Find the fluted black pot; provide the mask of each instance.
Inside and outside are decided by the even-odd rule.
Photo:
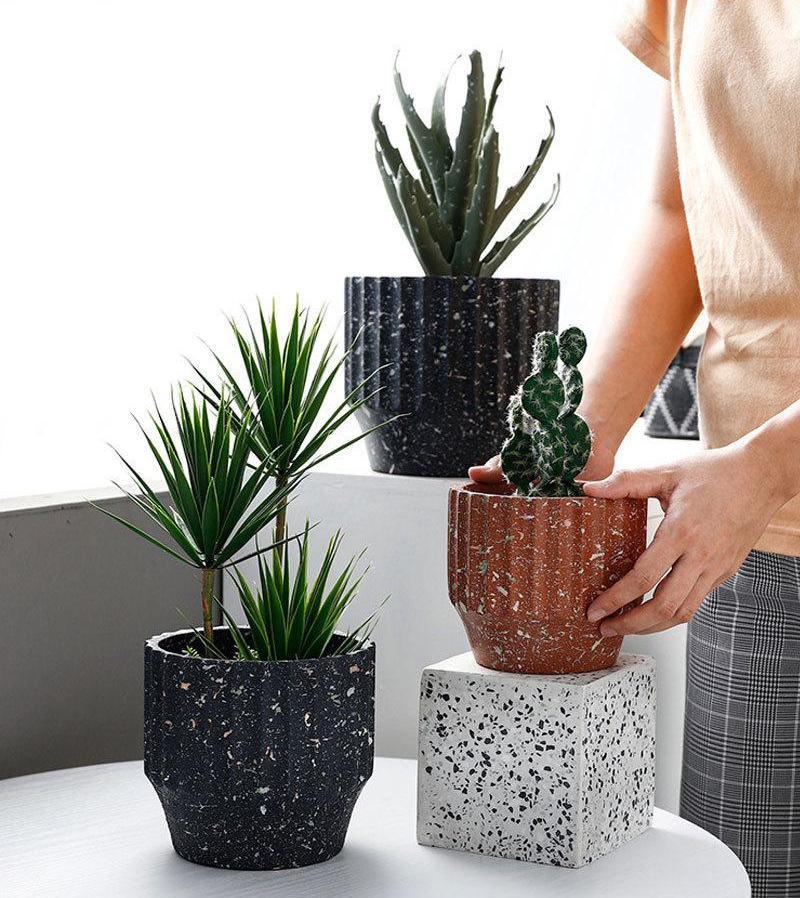
[[[558,280],[429,276],[423,277],[352,277],[345,280],[345,326],[347,343],[357,340],[344,369],[348,394],[373,370],[382,368],[368,386],[381,391],[355,412],[362,431],[401,415],[366,438],[369,460],[374,471],[419,476],[463,477],[471,464],[481,463],[498,451],[507,433],[506,412],[509,398],[529,372],[533,338],[538,331],[558,329],[559,284]]]
[[[295,661],[259,662],[214,660],[180,654],[192,639],[191,630],[156,636],[145,644],[145,772],[161,800],[176,853],[187,860],[214,867],[255,870],[299,867],[327,860],[341,851],[355,801],[373,768],[375,645],[345,655]],[[219,641],[231,639],[225,628],[216,628]]]

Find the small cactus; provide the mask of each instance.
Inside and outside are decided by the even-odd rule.
[[[557,176],[550,195],[529,217],[524,219],[503,239],[490,243],[538,173],[555,136],[554,118],[547,107],[549,129],[532,161],[498,201],[499,137],[492,120],[504,69],[499,66],[487,97],[481,53],[476,50],[471,52],[466,94],[458,133],[452,141],[445,122],[445,98],[449,69],[434,96],[429,126],[422,120],[395,64],[395,87],[405,119],[407,135],[417,175],[391,140],[380,116],[380,99],[376,102],[372,114],[377,165],[394,212],[426,275],[490,276],[544,217],[556,201],[561,181]]]
[[[538,333],[534,342],[532,372],[509,402],[509,426],[511,434],[504,444],[501,453],[502,466],[507,480],[515,486],[518,496],[579,496],[583,494],[575,479],[587,463],[591,449],[591,435],[587,423],[575,412],[583,394],[583,380],[577,366],[586,351],[586,337],[579,328],[567,328],[558,336],[548,331]]]

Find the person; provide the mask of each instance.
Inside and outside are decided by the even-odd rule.
[[[687,622],[687,689],[680,813],[726,842],[747,868],[756,898],[800,897],[800,236],[800,4],[795,0],[638,0],[626,7],[617,34],[632,53],[665,79],[660,145],[652,188],[622,288],[611,304],[585,368],[585,393],[579,411],[593,431],[594,449],[582,477],[587,496],[657,498],[666,514],[652,541],[630,572],[596,599],[587,612],[603,634],[653,633]],[[702,449],[673,464],[638,470],[613,470],[617,449],[703,307],[709,320],[697,373]],[[497,457],[469,470],[474,481],[493,483],[503,479]],[[625,604],[654,588],[653,598],[633,610],[616,614]]]

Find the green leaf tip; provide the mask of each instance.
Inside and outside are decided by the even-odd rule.
[[[549,128],[534,158],[517,181],[506,190],[500,203],[496,202],[500,152],[498,135],[492,122],[505,67],[499,62],[487,99],[482,55],[476,48],[467,55],[470,61],[466,92],[458,131],[453,141],[446,126],[445,97],[450,75],[459,57],[447,68],[433,97],[429,126],[419,114],[412,96],[406,91],[398,65],[399,53],[395,56],[393,70],[395,89],[405,120],[413,167],[404,163],[401,152],[394,146],[380,117],[380,97],[372,108],[376,163],[394,214],[426,275],[491,276],[541,221],[557,201],[561,177],[557,177],[549,198],[486,252],[487,246],[535,179],[555,138],[555,123],[550,107],[546,106]]]

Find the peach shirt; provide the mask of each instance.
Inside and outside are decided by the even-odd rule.
[[[648,66],[671,83],[681,186],[700,287],[709,323],[699,365],[698,378],[701,438],[707,447],[724,446],[747,433],[800,398],[800,2],[796,0],[634,0],[626,5],[616,30],[621,42]],[[755,548],[800,557],[800,496],[781,507]]]

